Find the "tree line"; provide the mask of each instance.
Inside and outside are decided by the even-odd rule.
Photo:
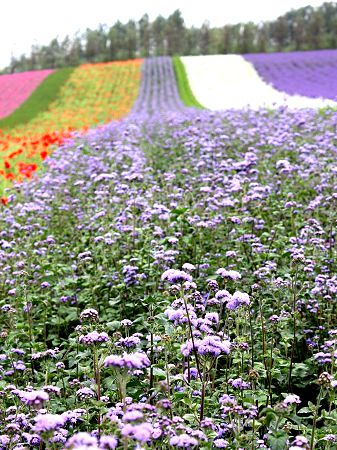
[[[48,45],[33,45],[30,54],[12,58],[10,64],[3,72],[11,73],[20,71],[73,66],[88,62],[92,63],[131,59],[142,57],[169,55],[195,55],[268,52],[337,48],[337,3],[330,2],[316,8],[308,6],[296,10],[292,10],[272,21],[257,24],[252,22],[212,27],[205,21],[201,27],[187,27],[180,11],[176,10],[167,18],[159,16],[151,22],[147,13],[138,21],[130,20],[124,24],[118,21],[113,26],[101,25],[96,29],[87,29],[82,33],[77,32],[73,37],[66,36],[62,41],[55,37]]]

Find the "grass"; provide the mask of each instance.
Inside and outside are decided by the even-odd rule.
[[[65,68],[56,71],[46,77],[40,85],[35,89],[27,100],[10,115],[0,121],[0,129],[9,129],[29,122],[42,112],[48,109],[49,106],[57,97],[61,88],[67,81],[74,70],[74,68]]]
[[[189,107],[193,107],[201,109],[205,109],[204,106],[199,103],[195,97],[190,86],[187,75],[184,65],[179,57],[175,56],[173,59],[173,64],[179,92],[181,99],[185,105]]]

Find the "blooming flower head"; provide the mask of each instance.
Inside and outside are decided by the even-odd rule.
[[[118,355],[111,355],[105,358],[104,365],[106,367],[110,367],[122,369],[127,369],[131,370],[138,369],[143,369],[150,366],[150,361],[145,353],[141,352],[136,352],[132,353],[124,353],[122,356]]]
[[[219,268],[216,272],[216,274],[221,276],[221,277],[225,279],[236,280],[241,279],[241,274],[237,271],[232,270],[228,270],[224,268]]]
[[[244,305],[249,305],[250,303],[250,299],[248,294],[242,292],[236,291],[233,295],[231,299],[226,303],[226,308],[230,310],[235,310]]]
[[[307,438],[303,436],[296,436],[292,444],[289,448],[289,450],[300,450],[309,449],[309,442]]]
[[[115,436],[111,436],[103,435],[100,439],[100,447],[103,449],[112,450],[116,448],[118,444],[118,440]]]
[[[184,433],[179,435],[173,436],[170,440],[170,445],[174,447],[186,448],[190,448],[195,447],[198,445],[198,440],[193,437],[187,434],[188,433]]]
[[[65,418],[60,415],[56,414],[40,414],[35,417],[35,425],[33,426],[33,430],[39,433],[54,430],[61,426],[63,426],[65,422]]]
[[[79,338],[79,342],[83,344],[84,345],[91,346],[110,341],[108,334],[104,332],[100,333],[96,331],[93,331],[85,335],[81,335]]]
[[[242,380],[243,379],[239,377],[239,378],[234,379],[230,379],[228,380],[228,384],[232,386],[234,388],[242,390],[251,388],[250,387],[250,384]]]
[[[45,402],[49,400],[49,396],[47,392],[46,392],[42,390],[33,391],[35,390],[31,391],[18,391],[18,394],[21,401],[30,406],[37,409],[41,408]]]
[[[171,283],[180,283],[186,281],[192,281],[192,276],[187,273],[184,271],[173,269],[168,269],[162,274],[161,279],[165,281],[167,281]]]
[[[88,308],[88,309],[83,310],[80,315],[80,320],[83,321],[87,320],[90,321],[97,321],[99,317],[98,311],[92,308]]]
[[[222,354],[230,354],[230,341],[226,339],[222,340],[220,336],[215,336],[211,335],[201,339],[194,340],[195,349],[200,355],[216,357]],[[190,355],[193,351],[193,344],[191,339],[184,343],[181,347],[181,351],[184,356]]]
[[[188,263],[184,263],[182,267],[183,269],[184,270],[189,272],[194,270],[197,268],[192,264]]]
[[[69,438],[66,444],[66,448],[71,448],[76,449],[80,448],[87,449],[98,449],[98,442],[96,437],[86,432],[79,432],[74,434],[71,438]]]
[[[125,327],[129,327],[132,326],[133,322],[131,320],[127,319],[123,319],[121,322],[121,325]]]
[[[123,419],[123,421],[128,422],[136,421],[141,419],[143,418],[143,414],[141,411],[135,410],[131,410],[133,411],[128,411],[124,414]]]
[[[151,439],[153,431],[154,431],[153,426],[149,423],[145,422],[145,423],[138,424],[132,425],[134,424],[125,424],[122,429],[122,434],[123,436],[127,436],[134,439],[135,440],[141,442],[147,442]]]
[[[76,396],[81,400],[83,400],[91,398],[95,398],[96,396],[96,394],[89,388],[85,387],[76,391]]]
[[[214,444],[216,448],[227,448],[228,444],[228,441],[225,440],[221,438],[214,440]]]

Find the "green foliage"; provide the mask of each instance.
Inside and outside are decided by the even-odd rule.
[[[167,19],[159,15],[152,23],[146,13],[138,22],[131,20],[124,24],[119,21],[112,25],[100,25],[96,30],[88,29],[80,35],[76,33],[73,37],[66,36],[62,42],[55,38],[47,45],[33,45],[30,56],[22,55],[18,58],[13,57],[5,71],[6,73],[47,68],[57,68],[74,66],[87,62],[99,62],[130,59],[138,55],[142,57],[170,55],[187,55],[245,53],[321,49],[336,48],[337,4],[330,2],[316,8],[309,6],[290,11],[275,20],[258,24],[252,22],[233,24],[224,24],[220,27],[212,27],[206,22],[199,28],[186,26],[180,11],[176,10]]]
[[[189,83],[184,65],[179,57],[175,56],[173,59],[173,64],[176,78],[179,92],[181,99],[186,106],[193,107],[201,109],[205,108],[198,102],[193,93],[189,84]]]
[[[28,99],[17,109],[9,116],[1,120],[0,121],[0,129],[8,129],[23,124],[27,123],[37,116],[40,113],[48,109],[50,105],[57,97],[63,85],[66,83],[74,69],[75,68],[66,68],[55,71],[51,74],[36,88]]]

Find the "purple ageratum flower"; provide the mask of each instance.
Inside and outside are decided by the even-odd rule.
[[[89,388],[85,387],[76,391],[76,396],[81,400],[83,400],[91,398],[95,398],[96,396],[96,394]]]
[[[99,334],[96,330],[91,332],[86,335],[81,335],[79,338],[79,342],[83,344],[84,345],[91,346],[110,341],[108,334],[104,332],[100,333]]]
[[[314,355],[314,360],[315,360],[320,364],[328,364],[332,362],[331,354],[330,353],[318,352],[318,353]]]
[[[65,418],[60,415],[56,414],[38,414],[35,418],[35,425],[33,426],[33,430],[38,433],[40,433],[55,430],[59,427],[63,426],[65,422]]]
[[[161,279],[164,281],[168,281],[170,283],[180,283],[186,281],[192,282],[192,276],[189,274],[183,271],[174,269],[168,269],[161,275]]]
[[[300,397],[298,395],[292,394],[288,394],[282,402],[283,405],[287,407],[288,406],[294,404],[300,404],[301,402]]]
[[[193,437],[185,433],[183,433],[183,434],[175,436],[173,436],[170,440],[170,445],[175,447],[186,448],[188,449],[192,447],[196,447],[198,444],[198,440]]]
[[[118,440],[115,436],[111,436],[103,435],[100,439],[100,447],[103,449],[112,450],[116,448],[118,444]]]
[[[14,309],[10,304],[6,304],[1,307],[1,309],[2,311],[9,314],[11,313],[15,313],[16,311],[15,307]]]
[[[218,324],[219,322],[219,316],[217,312],[210,312],[205,314],[205,320],[210,322],[214,324]]]
[[[221,438],[214,440],[214,446],[217,448],[227,448],[228,446],[228,441],[225,440]]]
[[[249,305],[250,303],[250,299],[248,294],[237,291],[233,294],[233,295],[231,299],[226,303],[226,308],[230,310],[235,310],[244,305]]]
[[[127,319],[124,319],[120,322],[122,326],[127,327],[131,327],[133,323],[131,320]]]
[[[194,340],[196,350],[200,355],[216,357],[222,354],[229,354],[231,345],[229,340],[222,340],[220,336],[206,336],[204,339]],[[184,356],[189,356],[193,351],[193,344],[191,339],[181,346],[181,351]]]
[[[41,440],[40,436],[39,436],[36,434],[32,434],[23,432],[22,435],[27,442],[30,446],[37,446],[40,444]],[[1,444],[1,439],[0,442]]]
[[[136,424],[135,425],[129,424],[125,424],[123,427],[121,432],[123,436],[132,438],[133,439],[140,442],[147,442],[151,440],[152,434],[154,430],[153,426],[149,423],[145,422],[146,423]]]
[[[88,320],[93,321],[97,321],[99,317],[98,311],[92,308],[88,308],[84,310],[83,310],[80,315],[80,320],[83,321]]]
[[[6,448],[6,447],[10,442],[11,440],[9,436],[2,434],[4,435],[0,435],[0,442],[1,446],[4,446],[1,448]]]
[[[120,347],[129,348],[136,347],[140,342],[140,338],[137,336],[133,335],[128,337],[119,339],[115,344],[116,347]]]
[[[185,308],[180,308],[176,309],[167,309],[164,314],[168,317],[169,320],[174,322],[175,325],[182,324],[187,324],[188,322],[188,317]],[[194,310],[193,309],[192,305],[188,304],[187,309],[189,310],[189,314],[190,320],[196,319],[196,314]]]
[[[216,274],[221,276],[222,278],[234,280],[234,281],[240,279],[241,279],[241,275],[239,272],[232,270],[228,270],[223,268],[219,268],[216,272]]]
[[[41,408],[45,402],[49,400],[49,396],[48,393],[42,390],[38,390],[36,391],[18,391],[17,393],[21,401],[26,404],[33,407],[34,408]]]
[[[189,272],[194,270],[197,268],[192,264],[188,263],[184,263],[182,267],[182,269],[187,271]]]
[[[80,448],[87,449],[95,449],[95,450],[99,448],[97,438],[86,432],[79,432],[74,434],[71,438],[67,440],[66,444],[66,448],[72,448],[76,449]]]
[[[123,421],[128,422],[130,422],[140,420],[144,417],[142,412],[137,410],[132,410],[134,411],[129,411],[125,413],[123,417]]]
[[[85,414],[87,413],[86,409],[80,408],[78,408],[74,410],[65,411],[62,415],[65,424],[69,424],[73,425],[80,421],[82,421],[81,417]]]
[[[186,380],[188,379],[188,375],[191,379],[196,379],[199,375],[197,368],[191,367],[189,369],[185,369],[184,374],[184,379]]]
[[[240,390],[249,389],[250,387],[250,383],[248,383],[242,380],[243,379],[239,377],[239,378],[234,379],[230,379],[228,380],[228,384],[232,386],[232,387]]]
[[[145,353],[141,352],[129,353],[131,354],[125,353],[121,356],[122,355],[111,355],[105,358],[104,365],[106,367],[110,367],[122,369],[131,369],[129,370],[138,369],[143,369],[150,366],[150,361]]]
[[[227,302],[231,300],[232,300],[232,295],[226,290],[220,290],[216,292],[215,297],[216,299],[221,301],[221,303]]]
[[[24,361],[19,360],[16,363],[14,360],[13,364],[13,367],[15,370],[22,371],[26,370],[26,367],[24,363],[22,362]]]
[[[296,436],[292,444],[289,448],[289,450],[303,450],[309,448],[308,446],[309,442],[307,438],[303,436]]]
[[[53,393],[57,395],[60,393],[61,389],[59,387],[52,385],[46,385],[42,388],[45,392],[49,393]]]
[[[22,356],[23,355],[25,354],[25,351],[21,349],[13,348],[12,347],[11,352]]]

